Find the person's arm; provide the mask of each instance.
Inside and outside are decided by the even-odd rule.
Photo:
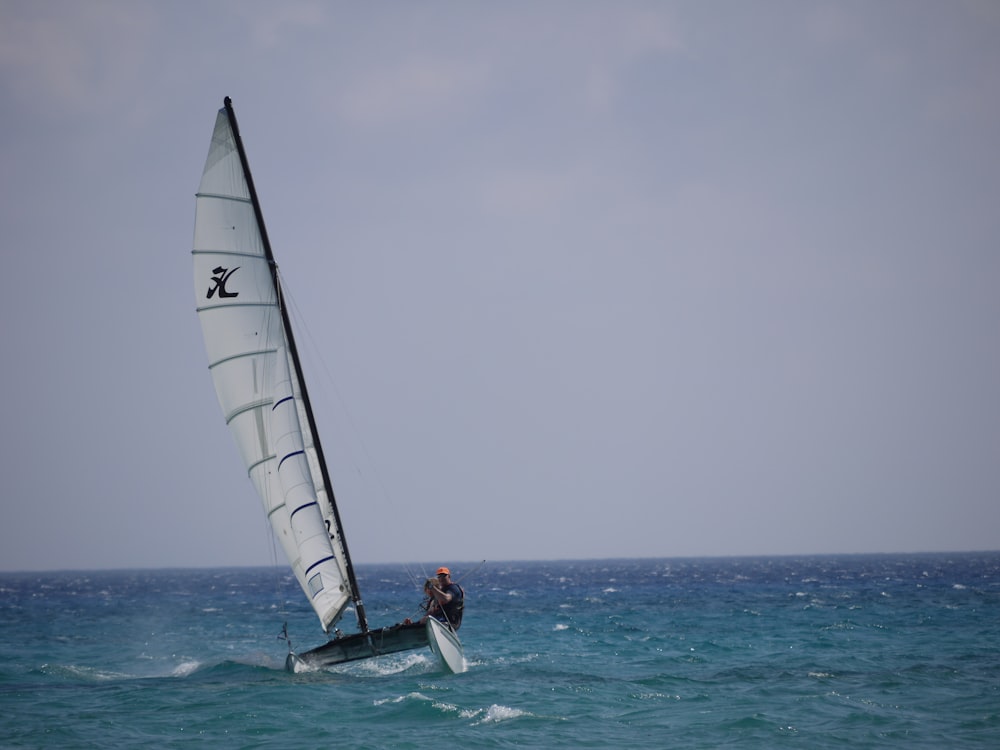
[[[438,586],[434,586],[431,591],[432,596],[437,604],[442,605],[451,601],[453,596],[450,592],[443,590]]]

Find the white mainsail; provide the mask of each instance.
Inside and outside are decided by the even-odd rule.
[[[323,482],[315,447],[318,443],[303,412],[301,377],[293,363],[279,306],[280,297],[251,191],[227,109],[221,109],[217,119],[198,194],[193,252],[196,301],[214,384],[226,420],[273,529],[304,592],[326,630],[336,623],[352,598],[347,562],[329,493]]]

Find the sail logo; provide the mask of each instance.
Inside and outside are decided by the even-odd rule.
[[[210,279],[216,284],[209,288],[207,294],[207,298],[211,300],[217,291],[220,299],[237,297],[239,292],[228,292],[226,289],[226,284],[229,279],[240,267],[236,267],[230,270],[220,266],[211,270],[214,275]]]

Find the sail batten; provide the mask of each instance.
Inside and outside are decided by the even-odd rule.
[[[326,563],[334,559],[331,555],[330,557],[320,560],[313,564],[306,572],[307,575],[310,575],[314,569],[320,566],[321,564]]]
[[[268,521],[271,516],[272,515],[280,510],[286,510],[286,505],[283,503],[271,509],[267,514]]]
[[[220,309],[227,309],[231,307],[269,307],[274,308],[273,304],[265,302],[245,302],[241,303],[219,304],[207,305],[196,308],[196,312],[200,313]]]
[[[274,349],[264,349],[260,350],[253,350],[233,355],[209,364],[209,371],[220,364],[242,358],[260,355],[267,355],[274,354],[276,350]]]
[[[243,414],[271,406],[273,402],[270,400],[265,400],[259,402],[247,404],[232,412],[224,415],[227,426],[235,419]]]
[[[192,255],[200,255],[211,254],[228,256],[252,258],[258,257],[254,254],[231,250],[207,250],[209,249],[199,250],[196,249],[192,251]]]
[[[250,197],[242,197],[212,193],[196,192],[196,198],[215,199],[225,201],[238,202],[252,204]]]

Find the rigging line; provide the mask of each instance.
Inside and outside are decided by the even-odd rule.
[[[411,585],[412,585],[416,588],[420,589],[421,585],[418,579],[408,565],[404,564],[403,567],[404,571],[410,580]]]
[[[411,617],[405,618],[411,620],[411,621],[420,619],[428,613],[432,600],[429,598],[425,598],[418,606],[417,610]]]
[[[484,559],[472,570],[465,573],[457,580],[454,582],[460,584],[464,580],[470,576],[478,573],[480,569],[484,567],[487,561]]]
[[[311,349],[336,397],[363,452],[364,458],[371,467],[379,488],[384,499],[391,508],[394,504],[375,463],[343,395],[340,391],[320,348],[298,306],[295,298],[290,291],[284,276],[281,274],[280,267],[275,268],[281,280],[283,295],[290,310],[294,311],[295,315],[296,328],[302,331],[309,342]],[[359,474],[363,473],[358,461],[352,460],[355,470]]]

